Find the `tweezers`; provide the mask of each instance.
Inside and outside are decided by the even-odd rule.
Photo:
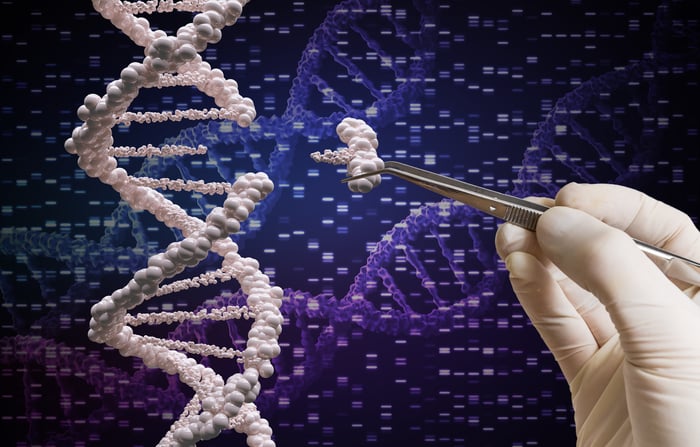
[[[516,197],[464,182],[399,162],[387,161],[384,168],[341,179],[342,183],[379,174],[390,174],[405,180],[446,197],[453,199],[504,221],[534,232],[540,216],[549,208],[545,206]],[[667,251],[633,238],[637,246],[653,260],[656,264],[667,276],[695,285],[700,285],[700,263]]]

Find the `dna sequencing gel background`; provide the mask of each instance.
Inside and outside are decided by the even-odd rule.
[[[566,382],[514,297],[492,242],[499,222],[389,176],[370,194],[356,194],[340,183],[345,167],[314,163],[309,153],[342,147],[334,128],[346,115],[365,119],[378,133],[379,155],[519,196],[553,195],[566,182],[613,182],[638,188],[686,211],[698,223],[699,84],[698,18],[690,1],[501,1],[393,0],[296,1],[252,0],[235,26],[224,28],[221,42],[206,49],[203,58],[238,82],[242,94],[253,99],[259,116],[248,130],[224,121],[130,126],[114,135],[123,144],[203,144],[209,148],[207,155],[119,160],[133,174],[230,183],[243,172],[264,170],[277,185],[274,194],[261,203],[237,240],[243,255],[257,258],[264,273],[285,290],[284,323],[274,377],[264,380],[256,405],[271,424],[278,446],[347,446],[362,445],[519,446],[574,445],[573,417]],[[100,93],[130,61],[143,59],[143,51],[93,10],[90,2],[0,2],[5,19],[0,38],[4,60],[1,75],[2,195],[0,249],[0,419],[3,446],[151,446],[157,443],[192,395],[178,380],[86,339],[91,306],[127,281],[138,268],[179,236],[146,213],[129,210],[110,187],[86,176],[62,144],[79,122],[75,111],[88,93]],[[229,346],[245,344],[246,325],[235,321],[204,324],[183,323],[146,330],[159,336]],[[150,301],[144,310],[194,310],[243,301],[235,281]],[[172,88],[141,93],[132,110],[152,111],[208,107],[208,99],[194,89]],[[203,216],[223,198],[179,193],[175,200],[193,216]],[[186,13],[149,16],[151,24],[172,32],[189,19]],[[245,446],[245,436],[227,431],[202,446]],[[234,371],[233,361],[202,359],[218,371]]]

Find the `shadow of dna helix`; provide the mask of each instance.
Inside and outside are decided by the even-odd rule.
[[[685,2],[661,2],[656,8],[654,26],[650,39],[650,50],[634,61],[582,82],[569,92],[557,99],[544,120],[538,124],[524,157],[512,193],[519,196],[542,195],[553,197],[565,181],[608,182],[643,188],[644,183],[657,180],[653,176],[654,165],[675,150],[682,151],[687,142],[688,133],[695,125],[696,114],[688,110],[684,96],[696,93],[685,88],[693,86],[694,67],[687,70],[684,66],[693,67],[699,55],[698,32],[693,20],[682,20],[688,13],[689,4]],[[681,183],[676,180],[663,180],[663,183]],[[672,131],[670,122],[671,116],[674,121]]]

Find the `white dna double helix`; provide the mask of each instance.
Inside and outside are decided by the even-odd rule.
[[[228,119],[243,127],[250,125],[255,117],[253,101],[239,94],[237,83],[202,60],[200,53],[221,39],[221,29],[236,22],[248,0],[156,0],[144,2],[124,2],[117,0],[93,0],[94,8],[146,51],[143,61],[131,63],[121,71],[119,78],[108,84],[105,95],[89,94],[76,112],[83,122],[65,142],[65,150],[78,156],[78,165],[88,175],[108,184],[135,210],[146,210],[167,226],[181,230],[184,238],[169,245],[165,251],[150,257],[146,267],[137,271],[126,286],[105,297],[91,308],[89,339],[117,348],[122,355],[140,357],[146,365],[173,374],[195,391],[194,396],[160,442],[160,446],[192,446],[199,441],[215,438],[222,430],[231,429],[247,434],[247,444],[253,447],[274,447],[270,425],[261,417],[253,402],[260,391],[259,377],[268,378],[275,372],[270,360],[281,353],[278,341],[283,319],[279,309],[282,302],[282,288],[272,286],[255,259],[241,257],[230,235],[240,230],[240,225],[275,186],[265,173],[248,173],[238,178],[234,184],[134,177],[118,166],[117,156],[178,156],[206,152],[206,147],[167,146],[115,147],[112,132],[114,125],[187,120]],[[223,320],[253,319],[244,351],[210,345],[135,334],[131,326],[207,319]],[[176,311],[130,315],[128,311],[152,298],[196,287],[228,281],[236,278],[247,297],[247,305],[196,312]],[[192,86],[213,99],[218,109],[134,113],[127,111],[141,89],[159,87]],[[228,194],[222,206],[216,207],[202,220],[190,215],[154,188],[193,191],[203,194]],[[136,15],[185,11],[196,13],[192,22],[180,27],[174,36],[150,28],[148,20]],[[243,365],[243,371],[225,379],[210,368],[199,363],[186,353],[235,359]],[[211,251],[222,257],[221,267],[214,271],[160,285],[163,281],[199,264]]]

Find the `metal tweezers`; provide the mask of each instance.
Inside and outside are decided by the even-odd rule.
[[[342,179],[342,183],[383,173],[391,174],[446,197],[456,200],[490,215],[531,231],[535,230],[539,217],[549,208],[523,199],[457,180],[425,170],[401,163],[390,161],[385,163],[385,168]],[[634,239],[634,241],[641,250],[646,253],[667,276],[695,285],[700,285],[700,263],[667,251],[641,241]]]

